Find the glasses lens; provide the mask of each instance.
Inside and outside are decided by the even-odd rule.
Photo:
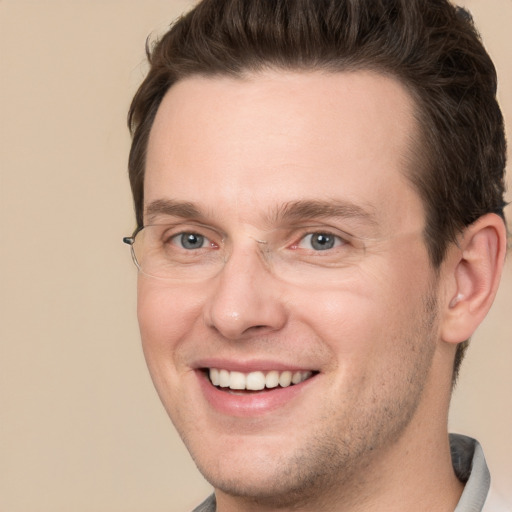
[[[172,225],[152,225],[146,226],[137,233],[133,246],[134,259],[140,271],[149,276],[172,280],[200,280],[213,276],[222,267],[223,257],[223,249],[220,236],[211,229],[195,226]]]
[[[247,252],[237,250],[237,255],[231,241],[224,241],[224,236],[213,228],[198,224],[178,223],[180,224],[147,225],[136,234],[132,247],[134,261],[143,274],[156,278],[180,282],[203,281],[217,275],[231,258],[243,258],[244,264],[243,270],[255,276],[263,270],[281,282],[307,287],[311,289],[343,286],[351,283],[358,274],[359,263],[366,253],[368,244],[378,244],[379,250],[383,250],[383,244],[391,244],[395,247],[398,242],[397,236],[380,240],[351,238],[338,230],[332,229],[319,229],[315,226],[307,226],[296,229],[276,229],[263,234],[261,238],[253,238],[254,257],[249,257]],[[404,243],[417,232],[400,235],[400,242]]]

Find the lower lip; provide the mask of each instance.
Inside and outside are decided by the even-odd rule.
[[[291,401],[298,398],[304,391],[317,377],[317,374],[301,383],[282,388],[280,387],[265,391],[247,394],[235,394],[219,389],[212,385],[209,379],[204,372],[198,370],[197,373],[201,388],[204,395],[211,406],[217,411],[226,415],[242,417],[258,416],[270,412],[288,405]]]

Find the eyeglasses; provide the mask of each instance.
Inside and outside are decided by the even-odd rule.
[[[235,249],[233,241],[212,227],[194,223],[190,224],[177,223],[148,225],[137,229],[132,236],[123,238],[123,242],[131,246],[132,258],[139,271],[149,277],[173,281],[200,281],[214,277],[222,270],[234,253]],[[362,257],[365,249],[363,241],[349,236],[339,230],[315,226],[302,226],[276,229],[266,233],[265,240],[253,238],[249,241],[254,244],[250,249],[255,253],[264,267],[278,278],[288,281],[304,284],[309,282],[324,286],[347,277],[341,270],[352,265]]]

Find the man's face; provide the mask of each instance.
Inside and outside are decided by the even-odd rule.
[[[329,486],[334,478],[352,479],[371,463],[382,460],[404,439],[418,434],[418,417],[432,385],[431,367],[436,345],[435,284],[422,236],[424,217],[422,203],[404,176],[416,132],[412,101],[403,87],[393,79],[367,72],[325,74],[271,71],[241,79],[192,77],[173,86],[159,108],[149,141],[145,182],[145,224],[173,224],[170,251],[179,261],[173,279],[159,279],[139,274],[138,313],[145,355],[159,396],[201,471],[218,490],[238,495],[278,498]],[[221,370],[221,384],[235,387],[246,382],[271,386],[259,391],[236,390],[211,384],[209,369]],[[298,373],[298,384],[288,386],[289,376]]]

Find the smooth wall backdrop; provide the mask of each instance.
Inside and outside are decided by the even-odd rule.
[[[0,510],[4,512],[187,512],[211,491],[191,462],[154,392],[142,357],[135,315],[135,271],[121,237],[133,231],[134,223],[126,167],[129,139],[125,121],[129,101],[145,73],[144,46],[146,36],[163,32],[171,21],[192,4],[185,0],[0,0],[0,478]],[[495,489],[512,503],[512,371],[512,267],[509,261],[494,309],[475,336],[454,398],[450,429],[478,437],[483,444],[494,476]],[[509,137],[512,132],[511,0],[466,0],[500,73],[500,100],[507,120]]]

